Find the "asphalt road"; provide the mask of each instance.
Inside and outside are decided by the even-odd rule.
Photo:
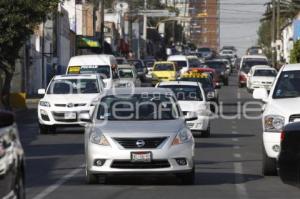
[[[192,186],[183,186],[173,177],[112,177],[108,185],[85,185],[84,169],[84,160],[83,135],[82,131],[62,131],[54,135],[38,135],[36,111],[33,107],[27,111],[20,112],[18,116],[19,127],[26,154],[26,176],[27,198],[32,199],[104,199],[151,199],[155,198],[170,199],[196,198],[213,199],[255,198],[272,199],[300,199],[300,189],[283,184],[277,176],[265,177],[261,176],[261,125],[260,120],[249,120],[244,118],[226,119],[215,119],[212,123],[212,138],[201,138],[196,140],[196,169],[197,175],[196,184]],[[240,112],[237,108],[238,104],[251,101],[251,96],[243,89],[237,88],[237,76],[231,76],[229,87],[223,87],[220,92],[220,98],[224,105],[224,116],[232,116]],[[260,114],[256,112],[251,114]]]

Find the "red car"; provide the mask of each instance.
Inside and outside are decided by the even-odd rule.
[[[215,90],[216,89],[217,89],[221,87],[221,79],[219,75],[218,74],[215,69],[209,68],[193,68],[195,69],[190,69],[190,71],[196,71],[205,73],[209,73],[212,77],[213,82]]]

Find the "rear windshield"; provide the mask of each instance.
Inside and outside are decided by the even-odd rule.
[[[203,101],[202,94],[200,89],[198,86],[180,85],[163,85],[158,87],[164,88],[168,88],[172,90],[177,98],[177,100],[184,101]]]
[[[277,73],[275,70],[255,70],[254,76],[258,76],[269,77],[276,77]]]
[[[187,61],[171,61],[177,64],[176,65],[178,66],[178,68],[182,68],[187,67]]]
[[[175,69],[173,64],[156,64],[154,67],[154,71],[174,71]]]
[[[111,67],[108,65],[86,65],[82,66],[70,66],[68,70],[68,74],[100,74],[103,79],[107,79],[111,77],[110,73],[111,71]]]
[[[242,71],[246,73],[248,73],[251,69],[253,66],[260,65],[267,65],[269,64],[267,60],[263,59],[245,59],[244,58],[243,63],[241,70]]]

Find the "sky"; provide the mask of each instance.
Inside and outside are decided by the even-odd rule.
[[[221,23],[220,27],[221,35],[221,46],[228,45],[234,45],[238,50],[238,54],[241,55],[245,54],[246,50],[257,43],[257,33],[259,25],[259,21],[266,8],[264,4],[270,0],[220,0],[221,4]]]

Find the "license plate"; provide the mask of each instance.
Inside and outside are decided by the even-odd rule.
[[[76,113],[70,112],[66,113],[64,115],[65,120],[66,119],[76,119]]]
[[[131,155],[131,161],[134,162],[151,162],[152,158],[152,156],[151,152],[132,152]]]

